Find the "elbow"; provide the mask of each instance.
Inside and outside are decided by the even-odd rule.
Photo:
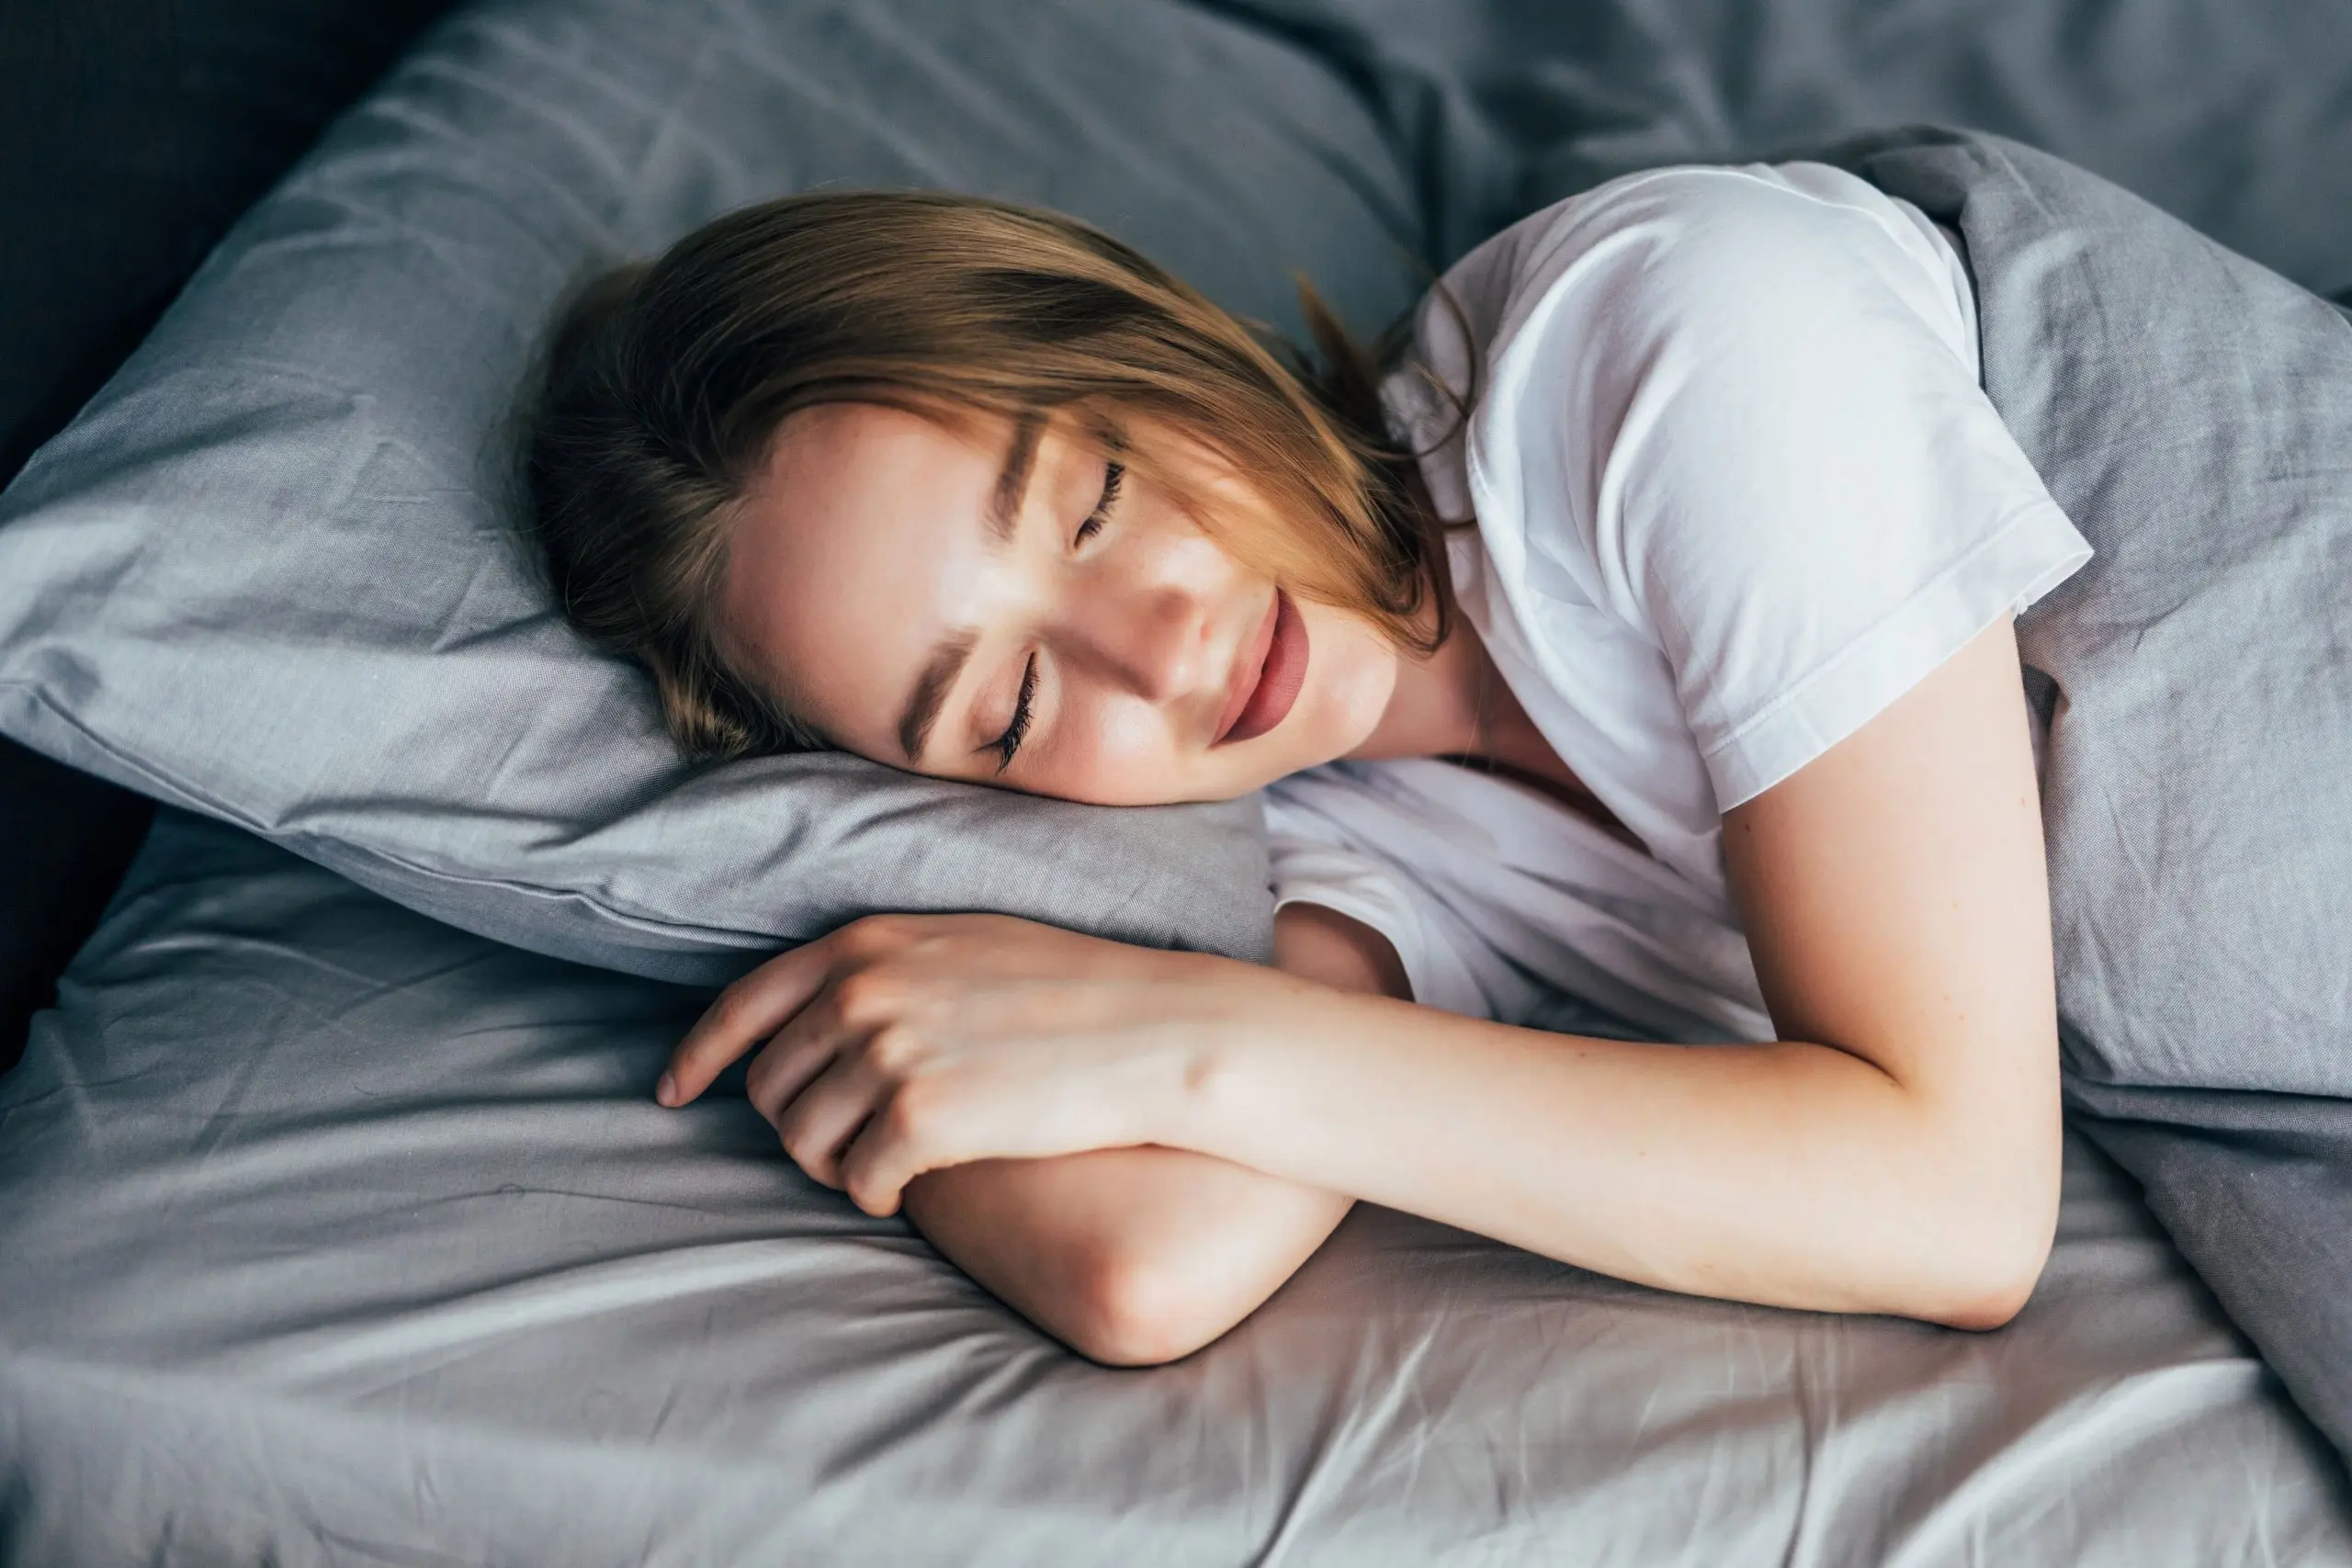
[[[1086,1261],[1077,1281],[1070,1311],[1057,1327],[1060,1338],[1080,1354],[1106,1367],[1133,1368],[1158,1366],[1180,1359],[1219,1337],[1244,1314],[1224,1310],[1178,1260],[1128,1248],[1113,1247]]]
[[[2035,1292],[2051,1254],[2055,1230],[2057,1197],[2054,1181],[2046,1201],[2018,1201],[1994,1213],[1979,1206],[1964,1224],[1947,1228],[1928,1286],[1907,1314],[1957,1329],[1980,1332],[2002,1328],[2021,1314]]]
[[[1930,1310],[1917,1314],[1952,1329],[1980,1332],[2005,1327],[2026,1307],[2038,1281],[2041,1269],[2038,1263],[2030,1267],[1989,1270],[1962,1285],[1941,1292]]]

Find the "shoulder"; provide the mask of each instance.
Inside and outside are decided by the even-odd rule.
[[[1936,319],[1949,312],[1936,245],[1897,204],[1859,178],[1825,164],[1681,166],[1628,175],[1533,213],[1472,252],[1449,271],[1422,311],[1422,340],[1467,337],[1492,356],[1560,321],[1643,339],[1690,329],[1785,331],[1826,310],[1851,319],[1871,296]],[[1439,344],[1454,360],[1468,344]]]
[[[1908,334],[1956,321],[1950,278],[1934,241],[1892,200],[1857,178],[1823,165],[1666,170],[1596,190],[1583,209],[1561,211],[1514,288],[1521,319],[1533,320],[1545,310],[1607,318],[1607,324],[1645,342],[1695,330],[1726,341],[1785,342],[1834,329],[1838,336],[1891,326]]]
[[[1446,416],[1465,404],[1489,436],[1527,418],[1613,428],[1624,399],[1681,384],[1701,366],[1727,396],[1756,397],[1788,380],[1876,366],[1866,380],[1890,373],[1973,382],[1973,339],[1940,245],[1924,223],[1862,180],[1824,164],[1677,166],[1623,176],[1533,213],[1464,256],[1434,289],[1417,318],[1414,367],[1392,382],[1392,408],[1402,428],[1440,458],[1472,430]]]

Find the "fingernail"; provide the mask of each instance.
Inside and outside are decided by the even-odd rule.
[[[666,1108],[674,1106],[677,1096],[677,1086],[672,1074],[666,1071],[660,1076],[654,1094],[657,1103]]]

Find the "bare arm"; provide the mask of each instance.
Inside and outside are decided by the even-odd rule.
[[[1192,1151],[1141,1145],[1041,1159],[988,1159],[933,1171],[909,1183],[904,1199],[909,1217],[939,1250],[1033,1322],[1094,1360],[1125,1365],[1156,1364],[1182,1356],[1220,1336],[1261,1305],[1319,1247],[1352,1204],[1351,1199]],[[1392,949],[1363,927],[1317,908],[1290,905],[1276,920],[1276,964],[1286,972],[1345,991],[1408,994]]]
[[[1890,1312],[1975,1327],[2007,1321],[2038,1279],[2054,1224],[2061,1148],[2054,998],[2041,823],[2013,637],[2006,622],[1982,636],[1861,731],[1726,818],[1726,858],[1780,1043],[1690,1049],[1555,1038],[1366,998],[1314,998],[1318,1022],[1236,1039],[1207,1072],[1179,1141],[1265,1170],[1434,1217],[1615,1275],[1698,1293],[1803,1307]]]
[[[2039,1275],[2055,1222],[2061,1143],[2049,916],[2039,815],[2014,640],[2006,623],[1989,630],[1859,732],[1725,819],[1725,856],[1781,1042],[1686,1049],[1565,1037],[1470,1020],[1229,961],[1132,948],[1002,917],[884,917],[794,951],[738,983],[678,1048],[665,1103],[693,1097],[725,1062],[764,1042],[747,1089],[801,1167],[883,1213],[922,1173],[991,1157],[1055,1156],[1148,1144],[1192,1149],[1295,1184],[1408,1210],[1619,1276],[1679,1290],[1800,1307],[1894,1313],[1972,1327],[1999,1324],[2018,1310]],[[1377,966],[1378,939],[1360,932],[1358,958]]]

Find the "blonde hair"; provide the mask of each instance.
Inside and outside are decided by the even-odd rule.
[[[763,467],[776,430],[797,410],[848,400],[1023,418],[1069,416],[1108,432],[1130,413],[1179,432],[1228,462],[1266,505],[1262,519],[1201,518],[1230,552],[1297,594],[1363,614],[1402,648],[1431,650],[1446,633],[1443,532],[1423,504],[1409,457],[1384,436],[1374,356],[1351,339],[1302,279],[1301,298],[1321,363],[1227,313],[1122,243],[1071,218],[998,201],[943,193],[823,191],[735,211],[684,239],[657,261],[612,272],[580,293],[557,321],[533,413],[526,460],[531,526],[567,618],[593,642],[639,660],[652,673],[671,732],[690,756],[712,758],[820,747],[824,740],[727,662],[713,621],[733,510]]]

